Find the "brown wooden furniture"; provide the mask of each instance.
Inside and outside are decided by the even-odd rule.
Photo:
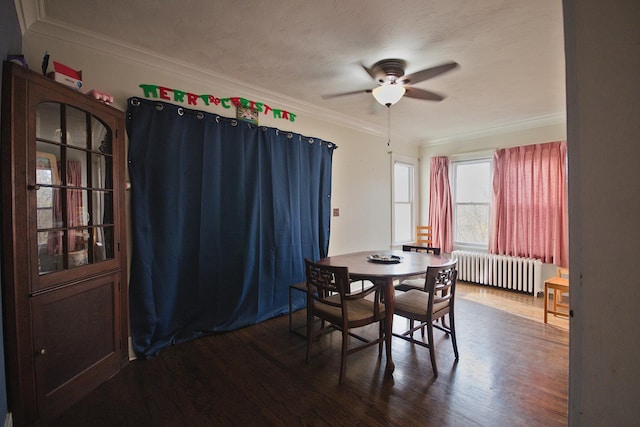
[[[410,278],[402,280],[400,284],[396,286],[396,290],[403,291],[407,291],[413,289],[424,289],[424,283],[425,275],[421,274],[420,276],[414,278]],[[434,247],[414,245],[403,245],[402,248],[403,251],[412,252],[419,252],[432,254],[436,255],[440,255],[441,251],[440,248]]]
[[[559,290],[555,290],[554,293],[555,308],[560,307],[564,308],[569,309],[569,305],[568,302],[563,302],[563,298],[566,294],[567,296],[567,292],[562,292]],[[569,272],[568,268],[558,267],[557,272],[558,277],[569,279]]]
[[[17,65],[6,62],[4,68],[2,107],[2,165],[3,253],[2,278],[9,409],[16,425],[44,424],[117,372],[128,362],[125,210],[124,191],[125,143],[124,114],[63,85]]]
[[[305,259],[307,294],[307,347],[306,360],[309,361],[311,355],[313,342],[321,335],[336,329],[342,332],[341,363],[339,382],[342,382],[346,372],[347,362],[347,356],[377,344],[381,356],[384,339],[384,328],[385,306],[381,301],[383,285],[376,284],[358,292],[351,292],[349,272],[347,267],[341,267],[322,265]],[[378,322],[379,328],[378,339],[369,340],[352,333],[353,329],[373,324]],[[349,336],[359,339],[363,344],[349,347]],[[322,323],[320,327],[316,330],[314,319],[316,317],[329,324]],[[365,298],[371,295],[373,298]]]
[[[558,268],[558,275],[544,281],[544,323],[547,323],[549,313],[556,315],[556,316],[569,317],[569,304],[562,302],[562,295],[569,292],[569,286],[568,269],[564,268]],[[551,303],[551,307],[549,307],[549,291],[551,291],[552,302]]]
[[[452,260],[446,256],[415,252],[391,251],[364,251],[359,252],[333,256],[321,259],[317,262],[323,265],[348,267],[351,280],[369,280],[375,283],[384,283],[384,297],[386,314],[385,319],[385,331],[393,331],[393,316],[395,300],[394,280],[401,279],[417,275],[425,271],[428,266],[439,266],[449,264]],[[401,263],[377,263],[369,260],[367,256],[377,253],[387,253],[401,257]],[[391,333],[385,334],[386,372],[390,374],[395,368],[391,351]]]
[[[410,319],[410,326],[408,330],[400,334],[393,333],[393,336],[404,339],[412,343],[428,347],[434,376],[438,376],[434,345],[433,328],[440,329],[451,337],[456,361],[459,359],[456,336],[454,314],[455,291],[457,274],[455,261],[445,266],[435,267],[428,267],[426,271],[426,278],[423,291],[415,289],[400,293],[396,296],[395,305],[395,314]],[[427,342],[413,338],[413,332],[418,329],[422,330],[423,339],[425,326],[427,331]],[[439,324],[434,323],[437,319],[442,319],[448,315],[449,322],[448,327],[444,321]],[[420,322],[414,327],[414,321]]]
[[[432,227],[428,225],[424,226],[416,226],[416,238],[415,245],[430,246],[433,244],[432,231]]]
[[[412,252],[410,251],[416,252],[431,253],[429,254],[440,255],[441,253],[441,249],[437,247],[434,247],[422,245],[410,245],[404,244],[406,245],[402,245],[402,250]]]

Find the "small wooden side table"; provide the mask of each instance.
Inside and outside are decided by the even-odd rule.
[[[558,310],[558,303],[557,294],[568,293],[569,291],[569,282],[568,278],[560,277],[558,276],[545,280],[544,285],[544,323],[547,323],[548,313],[550,313],[558,316],[569,317],[569,311],[562,311]],[[549,308],[549,299],[548,294],[549,290],[552,290],[553,301],[552,302],[552,308]],[[565,304],[561,305],[565,307]]]

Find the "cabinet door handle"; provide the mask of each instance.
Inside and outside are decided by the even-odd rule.
[[[40,185],[38,184],[32,184],[27,187],[31,190],[36,190],[36,191],[40,189]]]
[[[43,347],[39,352],[40,355],[45,355],[46,353],[46,351]]]

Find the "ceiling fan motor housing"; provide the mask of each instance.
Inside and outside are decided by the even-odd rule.
[[[376,77],[377,83],[382,84],[393,83],[405,74],[406,61],[399,59],[387,59],[376,62],[371,69]]]

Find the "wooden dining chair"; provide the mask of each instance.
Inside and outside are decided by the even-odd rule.
[[[413,289],[417,289],[422,290],[424,287],[424,279],[425,277],[423,273],[422,275],[405,279],[400,282],[400,284],[395,286],[395,289],[401,291],[407,291]],[[433,247],[412,245],[403,245],[402,250],[406,252],[414,252],[427,253],[435,255],[440,255],[441,249],[437,247]]]
[[[346,372],[348,355],[372,346],[378,344],[379,357],[381,356],[385,335],[384,326],[385,306],[382,302],[384,283],[374,283],[360,292],[351,292],[348,267],[325,266],[305,259],[307,292],[307,346],[306,361],[310,359],[313,344],[321,335],[334,330],[340,330],[342,335],[341,356],[341,364],[339,380],[341,384]],[[351,330],[376,323],[379,325],[377,339],[367,339],[352,332]],[[359,339],[363,344],[349,346],[349,336]],[[318,329],[315,325],[314,318],[318,318],[322,321]]]
[[[409,320],[409,329],[401,334],[393,333],[394,336],[429,349],[430,357],[434,376],[438,376],[434,344],[433,332],[434,328],[444,331],[451,338],[456,362],[459,358],[455,329],[454,308],[457,273],[455,260],[448,265],[437,267],[428,267],[426,271],[426,277],[423,290],[414,289],[404,292],[396,292],[394,313]],[[423,331],[421,339],[414,338],[414,332],[419,329],[424,331],[426,327],[426,342]],[[435,323],[439,319],[443,319],[447,316],[448,322]],[[418,323],[414,327],[414,322]]]
[[[430,246],[433,244],[432,231],[432,227],[429,225],[422,225],[416,226],[416,236],[415,245]]]

